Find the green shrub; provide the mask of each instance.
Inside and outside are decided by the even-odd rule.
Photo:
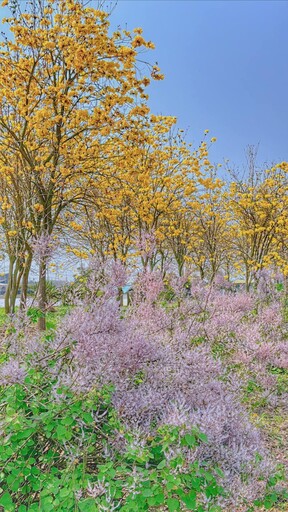
[[[69,511],[75,510],[75,492],[87,484],[91,461],[100,463],[106,431],[112,428],[113,421],[110,412],[110,394],[105,391],[83,398],[74,396],[68,391],[57,389],[60,400],[52,399],[53,381],[49,382],[45,372],[32,369],[28,372],[23,385],[17,384],[5,387],[2,394],[3,409],[1,416],[3,434],[0,443],[1,490],[0,503],[7,512],[16,510],[21,512],[39,510],[45,512],[50,510]],[[96,425],[92,415],[104,414],[105,419]]]
[[[111,390],[106,388],[80,397],[65,389],[58,388],[48,369],[29,369],[23,384],[3,385],[2,392],[0,459],[0,506],[6,512],[58,511],[63,512],[81,511],[90,512],[103,510],[142,511],[155,509],[173,511],[179,510],[212,511],[222,510],[216,505],[218,496],[224,493],[218,482],[221,472],[196,462],[188,463],[184,454],[193,451],[201,443],[206,441],[206,437],[197,430],[187,431],[178,427],[161,427],[156,435],[138,444],[133,433],[126,431],[120,423],[111,404]],[[123,438],[125,448],[121,451],[112,448],[119,436]],[[209,503],[209,508],[203,508],[202,502],[204,497]],[[56,361],[50,361],[49,365],[53,365]]]

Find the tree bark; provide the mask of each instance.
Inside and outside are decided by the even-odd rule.
[[[9,256],[9,271],[8,282],[5,294],[5,314],[12,314],[15,312],[16,300],[18,292],[23,271],[21,267],[21,263],[19,259],[14,256]]]
[[[250,286],[251,282],[250,277],[250,272],[247,266],[246,265],[245,274],[245,288],[246,292],[249,292],[250,290]]]
[[[46,330],[46,306],[47,308],[46,299],[46,285],[47,269],[47,265],[46,258],[44,258],[40,260],[39,269],[39,287],[38,291],[39,295],[39,309],[41,313],[41,316],[39,317],[38,324],[39,329],[43,331]]]
[[[5,312],[6,314],[10,314],[10,292],[12,288],[13,270],[15,259],[14,257],[10,256],[9,259],[9,266],[8,281],[5,293]]]
[[[22,277],[21,295],[20,302],[20,309],[22,310],[26,307],[28,291],[28,287],[29,275],[31,267],[32,261],[32,253],[33,252],[29,251],[25,263],[25,268]]]

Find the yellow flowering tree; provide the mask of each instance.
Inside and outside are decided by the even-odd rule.
[[[186,189],[192,192],[192,177],[186,178],[193,172],[198,172],[198,162],[184,142],[179,133],[173,134],[174,118],[163,116],[150,116],[148,111],[142,108],[132,110],[127,119],[130,128],[118,141],[114,140],[113,152],[114,158],[111,168],[111,176],[109,181],[97,179],[90,188],[81,214],[78,218],[76,240],[82,238],[83,243],[89,246],[92,252],[97,252],[104,258],[108,256],[121,260],[125,263],[141,261],[144,267],[148,265],[152,268],[157,264],[163,265],[167,251],[167,230],[175,221],[175,214],[184,206],[183,199]],[[141,258],[141,242],[148,235],[155,239],[155,249],[149,258]],[[76,227],[73,218],[71,227]]]
[[[33,197],[31,197],[31,190],[27,190],[27,184],[22,171],[21,159],[15,157],[8,147],[5,152],[0,152],[0,230],[2,237],[2,248],[4,255],[9,261],[8,283],[5,295],[5,309],[6,313],[13,313],[15,309],[15,303],[20,284],[21,282],[21,293],[20,308],[24,307],[26,302],[28,286],[28,279],[32,261],[32,251],[31,242],[33,234],[33,224],[31,221],[31,210],[34,215],[33,206]]]
[[[127,133],[127,112],[134,108],[140,108],[146,101],[145,87],[149,84],[149,78],[138,76],[135,64],[138,50],[142,48],[153,48],[153,44],[145,41],[139,28],[132,34],[126,31],[110,34],[108,16],[105,12],[88,7],[75,0],[33,1],[29,12],[21,13],[19,1],[19,11],[7,21],[13,36],[1,45],[0,60],[0,151],[3,155],[9,147],[12,161],[1,165],[1,174],[9,176],[13,171],[14,158],[20,159],[23,177],[33,191],[37,220],[34,224],[34,235],[40,239],[42,235],[51,236],[62,212],[71,204],[81,199],[97,175],[110,181],[111,165],[107,159],[107,152],[111,154],[115,136]],[[47,262],[42,257],[39,274],[39,307],[44,314],[46,300],[45,295]],[[151,67],[152,79],[162,79],[158,67]],[[45,317],[40,322],[40,327],[45,328]]]
[[[286,257],[283,258],[287,241],[287,217],[288,195],[287,164],[282,164],[257,173],[253,167],[245,181],[235,176],[230,185],[229,197],[231,217],[231,226],[232,232],[231,237],[232,245],[236,258],[235,266],[238,271],[243,271],[245,275],[246,288],[248,291],[255,278],[257,271],[267,267],[278,267],[285,273],[287,269]]]

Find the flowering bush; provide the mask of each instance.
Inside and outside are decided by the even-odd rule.
[[[206,437],[196,429],[169,427],[158,428],[154,435],[139,443],[134,434],[121,425],[111,404],[111,391],[107,388],[92,391],[88,394],[74,393],[64,387],[58,387],[56,377],[51,379],[50,366],[70,359],[69,349],[59,352],[47,351],[45,367],[39,363],[38,368],[30,368],[27,360],[26,375],[21,374],[22,385],[19,381],[19,368],[10,364],[10,375],[2,391],[3,406],[1,425],[0,459],[1,467],[1,486],[0,505],[6,512],[15,511],[77,511],[94,512],[107,510],[145,511],[148,507],[161,508],[165,505],[170,510],[202,510],[217,511],[216,501],[223,493],[223,488],[217,483],[222,471],[201,464],[195,455],[199,446],[206,441]],[[125,450],[118,454],[119,438],[125,439]],[[11,385],[13,377],[18,380]]]
[[[252,404],[251,396],[257,396],[257,408],[268,400],[271,405],[285,400],[285,390],[280,389],[276,369],[285,371],[287,363],[286,327],[283,321],[280,302],[259,303],[258,295],[219,290],[193,282],[188,294],[184,286],[188,277],[169,280],[173,293],[164,307],[159,299],[165,288],[159,273],[145,271],[134,283],[132,305],[124,311],[120,308],[119,291],[126,278],[124,269],[114,262],[105,268],[97,261],[87,279],[88,300],[75,306],[58,327],[55,333],[44,340],[31,332],[12,329],[3,346],[6,354],[0,372],[0,382],[4,388],[19,394],[21,402],[25,403],[27,388],[31,385],[27,419],[23,410],[19,416],[18,428],[28,420],[27,433],[31,427],[37,448],[56,457],[59,449],[65,460],[66,470],[77,459],[91,466],[95,482],[76,477],[73,497],[78,491],[80,511],[82,496],[89,507],[98,506],[97,510],[115,510],[121,506],[123,510],[145,510],[150,506],[166,504],[169,510],[212,510],[222,492],[217,482],[221,482],[226,490],[226,502],[240,503],[244,499],[252,501],[263,494],[274,466],[260,431],[251,423],[247,403]],[[187,486],[187,475],[194,469],[200,479],[203,468],[212,474],[216,465],[220,470],[214,483],[215,493],[206,492],[206,482],[199,483],[200,500],[190,509],[185,501],[187,493],[192,492]],[[159,432],[166,432],[167,427],[172,434],[163,459],[159,460],[159,470],[178,475],[173,491],[163,487],[168,475],[158,475],[152,462],[159,450]],[[130,482],[124,500],[116,484],[99,482],[97,476],[102,475],[100,458],[105,467],[110,459],[114,468],[109,478]],[[71,418],[72,430],[62,415],[63,410],[68,411],[78,399],[82,413]],[[203,432],[205,442],[194,442],[193,449],[183,439],[191,432]],[[111,389],[111,403],[102,409],[101,389]],[[31,401],[36,390],[37,401],[45,404],[42,420]],[[141,454],[144,473],[139,476],[128,460],[132,452],[137,469]],[[52,415],[51,434],[47,435],[43,419]],[[145,490],[147,481],[158,490],[153,499]],[[68,438],[58,439],[60,425],[69,430]],[[37,436],[32,427],[35,410],[38,419]],[[120,459],[124,465],[118,474],[113,464]],[[5,431],[9,413],[9,406],[4,412]],[[42,491],[35,489],[33,496],[38,501]],[[61,480],[62,462],[55,475]],[[93,433],[93,448],[89,448],[91,429]],[[86,426],[84,413],[93,419]],[[7,443],[15,435],[8,430]],[[152,457],[151,450],[155,442],[158,447]],[[17,493],[14,488],[7,492]],[[171,441],[175,435],[178,442]],[[98,428],[100,437],[95,436]]]

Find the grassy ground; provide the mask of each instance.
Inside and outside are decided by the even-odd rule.
[[[6,316],[5,312],[4,307],[0,307],[0,326],[3,326],[5,322],[6,318]]]
[[[47,330],[52,330],[56,328],[57,324],[62,317],[69,311],[69,306],[57,306],[56,308],[55,306],[55,310],[56,311],[47,313],[46,318],[46,322]],[[0,307],[0,327],[3,327],[8,318],[6,314],[5,313],[4,307]]]
[[[243,389],[242,401],[249,413],[251,422],[261,431],[266,445],[274,461],[278,467],[283,469],[285,474],[288,475],[288,414],[287,403],[280,399],[278,405],[271,405],[268,401],[264,399],[260,389],[254,384],[256,376],[251,375],[251,380],[246,389]],[[244,364],[238,365],[231,365],[230,355],[227,351],[225,345],[220,343],[213,350],[215,354],[221,359],[238,375],[240,380],[247,369]],[[288,370],[284,369],[278,369],[273,373],[277,378],[277,395],[285,397],[288,392]],[[283,502],[269,508],[273,512],[288,512],[288,502]],[[242,508],[226,510],[224,512],[246,512],[248,508]],[[267,508],[257,508],[257,512],[266,510]],[[286,488],[286,482],[283,482],[281,486]]]
[[[69,306],[59,306],[55,307],[55,312],[50,312],[47,314],[46,321],[46,326],[48,330],[55,329],[60,320],[69,310]]]

